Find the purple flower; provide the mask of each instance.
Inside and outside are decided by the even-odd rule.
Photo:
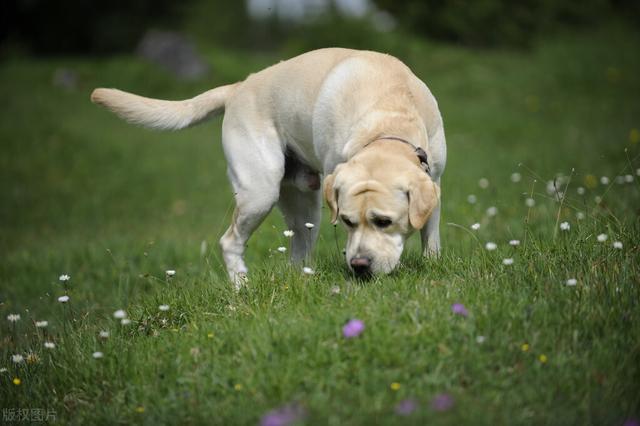
[[[464,305],[461,303],[454,303],[451,307],[452,312],[455,314],[460,315],[466,317],[468,316],[468,312]]]
[[[640,426],[640,421],[638,421],[638,419],[633,418],[629,418],[624,422],[623,426]]]
[[[439,394],[434,397],[431,402],[431,408],[435,411],[440,411],[438,412],[446,411],[452,408],[454,404],[454,400],[452,396],[448,394],[444,393],[443,394]]]
[[[358,319],[351,319],[344,325],[343,330],[343,334],[345,338],[350,338],[357,337],[364,331],[365,327],[364,322]]]
[[[402,416],[407,416],[414,412],[417,408],[417,402],[412,399],[407,399],[398,403],[395,408],[395,414]]]
[[[261,419],[260,424],[262,426],[286,426],[303,419],[305,415],[305,411],[302,406],[295,404],[289,404],[273,410],[264,415]]]

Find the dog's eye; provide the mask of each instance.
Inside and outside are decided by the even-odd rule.
[[[351,228],[355,227],[355,224],[350,221],[346,216],[341,216],[342,221],[346,224],[345,225]]]
[[[391,225],[392,221],[390,219],[386,218],[376,218],[372,220],[375,225],[376,226],[380,228],[385,228]]]

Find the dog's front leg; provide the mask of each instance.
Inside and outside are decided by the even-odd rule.
[[[441,201],[439,201],[424,227],[420,230],[423,253],[424,256],[435,257],[439,256],[441,247],[439,229],[440,221]],[[440,185],[439,178],[436,184]]]
[[[316,190],[302,191],[293,185],[287,184],[282,184],[278,205],[283,214],[288,228],[294,231],[294,234],[291,246],[291,259],[295,262],[301,262],[307,258],[311,252],[317,238],[320,223],[322,199],[320,190]]]

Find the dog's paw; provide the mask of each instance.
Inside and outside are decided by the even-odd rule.
[[[248,280],[247,273],[245,272],[238,272],[233,274],[231,278],[235,291],[239,291],[248,284]]]
[[[427,258],[431,258],[436,259],[440,257],[440,247],[427,247],[423,252],[423,256]]]

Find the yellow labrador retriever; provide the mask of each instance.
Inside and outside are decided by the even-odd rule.
[[[235,195],[236,207],[231,225],[219,241],[230,278],[239,286],[245,281],[247,269],[242,256],[249,237],[277,202],[288,226],[294,232],[291,257],[298,262],[308,255],[316,240],[319,226],[306,230],[305,223],[319,224],[321,212],[320,174],[324,175],[324,195],[331,210],[331,222],[341,221],[349,232],[345,260],[357,276],[391,272],[398,263],[406,238],[415,230],[421,229],[424,255],[439,253],[440,179],[446,163],[446,146],[442,120],[437,103],[427,86],[396,58],[376,52],[332,48],[313,51],[274,65],[250,76],[244,81],[212,89],[189,100],[173,101],[150,99],[113,89],[96,89],[91,96],[93,102],[104,106],[129,122],[156,129],[183,129],[224,112],[222,142],[228,165],[228,173]]]

